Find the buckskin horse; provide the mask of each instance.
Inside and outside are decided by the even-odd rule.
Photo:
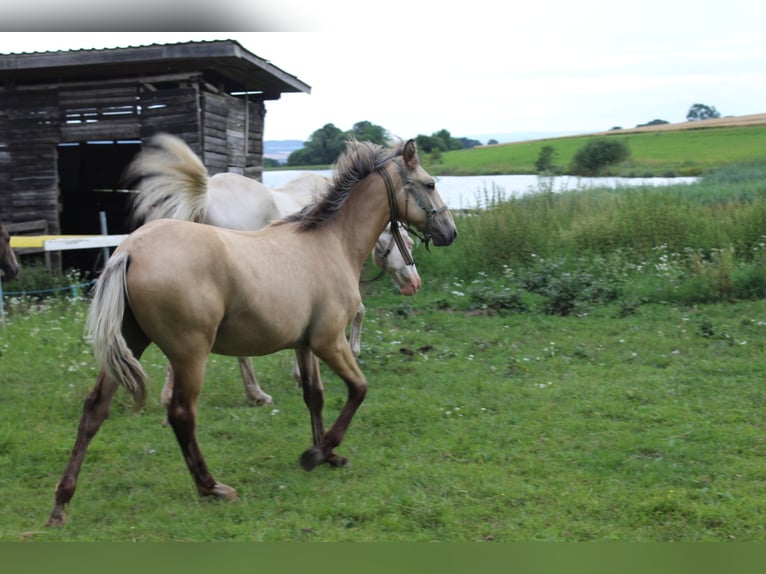
[[[209,176],[203,162],[183,140],[170,134],[160,133],[152,137],[126,170],[126,179],[132,182],[136,192],[133,197],[131,217],[135,224],[165,218],[193,221],[231,229],[250,231],[261,229],[277,220],[290,215],[319,199],[330,188],[331,180],[319,174],[308,172],[297,177],[282,186],[271,189],[256,180],[239,174],[226,172]],[[373,262],[394,280],[403,295],[414,295],[421,287],[421,280],[411,256],[413,241],[403,229],[401,235],[409,255],[407,260],[395,245],[393,234],[388,225],[376,241],[373,251]],[[273,398],[263,390],[258,382],[250,357],[239,357],[238,362],[247,399],[257,405],[273,404]],[[354,354],[358,356],[361,348],[361,329],[365,311],[361,302],[351,326],[349,336]],[[169,369],[162,392],[162,404],[168,404],[172,390],[172,371]],[[294,365],[293,376],[299,381],[298,367]]]
[[[256,232],[241,232],[186,221],[159,220],[140,227],[119,245],[98,280],[88,318],[88,328],[100,370],[95,385],[86,399],[71,455],[55,491],[54,505],[46,525],[62,525],[66,506],[73,497],[87,447],[108,415],[111,401],[119,385],[131,392],[137,409],[142,407],[146,393],[146,375],[138,359],[152,341],[161,349],[173,369],[175,380],[167,415],[199,495],[235,500],[237,491],[214,478],[205,462],[195,434],[197,403],[210,353],[238,356],[260,356],[288,348],[294,349],[300,369],[304,401],[310,414],[313,443],[300,457],[300,464],[307,472],[324,463],[340,468],[348,460],[335,452],[369,387],[345,337],[345,328],[353,318],[361,301],[359,282],[361,270],[378,236],[390,221],[395,234],[400,220],[423,234],[426,245],[449,246],[458,235],[452,215],[437,192],[434,179],[421,167],[413,139],[392,150],[352,139],[338,161],[332,186],[322,200],[279,223]],[[330,429],[326,431],[322,415],[324,398],[319,366],[320,358],[347,384],[346,402]]]

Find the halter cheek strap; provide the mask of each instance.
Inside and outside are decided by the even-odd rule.
[[[400,232],[400,222],[396,200],[396,192],[391,177],[385,169],[381,167],[378,171],[384,181],[386,187],[390,213],[390,224],[392,236],[399,250],[406,265],[414,265],[414,261],[410,252],[406,247]]]
[[[446,204],[438,209],[428,207],[416,190],[399,161],[392,159],[397,166],[405,191],[413,196],[415,203],[427,214],[426,228],[422,235],[407,225],[408,231],[417,237],[425,244],[426,249],[430,254],[429,243],[432,237],[431,230],[437,215],[447,210]],[[414,265],[414,260],[405,245],[399,229],[405,222],[400,221],[396,199],[396,190],[390,175],[382,166],[378,171],[385,183],[387,191],[390,211],[391,231],[397,246],[407,266]],[[408,196],[406,205],[408,205],[409,194]]]

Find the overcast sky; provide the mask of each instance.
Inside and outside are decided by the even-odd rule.
[[[271,32],[56,32],[76,25],[54,17],[35,28],[49,31],[0,33],[1,53],[111,47],[217,39],[237,39],[243,47],[312,86],[311,94],[285,94],[280,100],[267,102],[266,139],[304,139],[328,122],[346,131],[357,121],[368,120],[405,139],[447,128],[452,135],[484,139],[493,134],[526,132],[577,133],[606,130],[615,126],[630,127],[658,118],[672,122],[684,121],[689,107],[697,102],[716,107],[723,116],[766,113],[766,2],[733,0],[723,3],[682,0],[648,0],[626,3],[609,0],[550,1],[517,3],[482,0],[469,0],[449,8],[444,1],[391,0],[370,3],[348,0],[309,2],[280,0],[274,8],[255,8],[249,0],[220,0],[212,5],[224,9],[201,24],[198,13],[189,24],[210,25],[207,29],[266,30]],[[4,16],[3,29],[29,29],[26,7],[42,3],[55,12],[63,3],[71,15],[73,1],[28,0]],[[121,20],[120,8],[100,10],[93,21],[78,17],[83,28],[122,30],[135,22],[128,16]],[[139,18],[135,28],[161,29],[164,16]],[[134,11],[160,3],[138,0],[129,4]],[[189,0],[180,4],[188,8],[197,5]],[[94,0],[79,0],[87,8]]]

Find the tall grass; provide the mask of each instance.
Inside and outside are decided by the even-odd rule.
[[[455,246],[433,258],[418,256],[418,266],[428,279],[471,278],[481,274],[508,279],[508,269],[527,272],[555,261],[561,273],[619,267],[624,271],[626,284],[646,284],[650,277],[646,269],[661,270],[672,267],[676,283],[673,290],[679,293],[704,289],[704,294],[695,293],[692,298],[713,299],[761,296],[766,290],[762,283],[766,274],[766,164],[752,164],[713,171],[696,184],[661,187],[642,187],[587,189],[553,193],[542,177],[538,192],[519,197],[506,198],[501,189],[483,190],[485,208],[458,217],[459,238]],[[656,282],[646,288],[643,296],[654,300],[667,290],[657,289]]]

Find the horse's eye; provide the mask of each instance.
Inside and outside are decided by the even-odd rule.
[[[426,184],[426,188],[431,191],[435,190],[435,184],[434,182],[430,182]]]

